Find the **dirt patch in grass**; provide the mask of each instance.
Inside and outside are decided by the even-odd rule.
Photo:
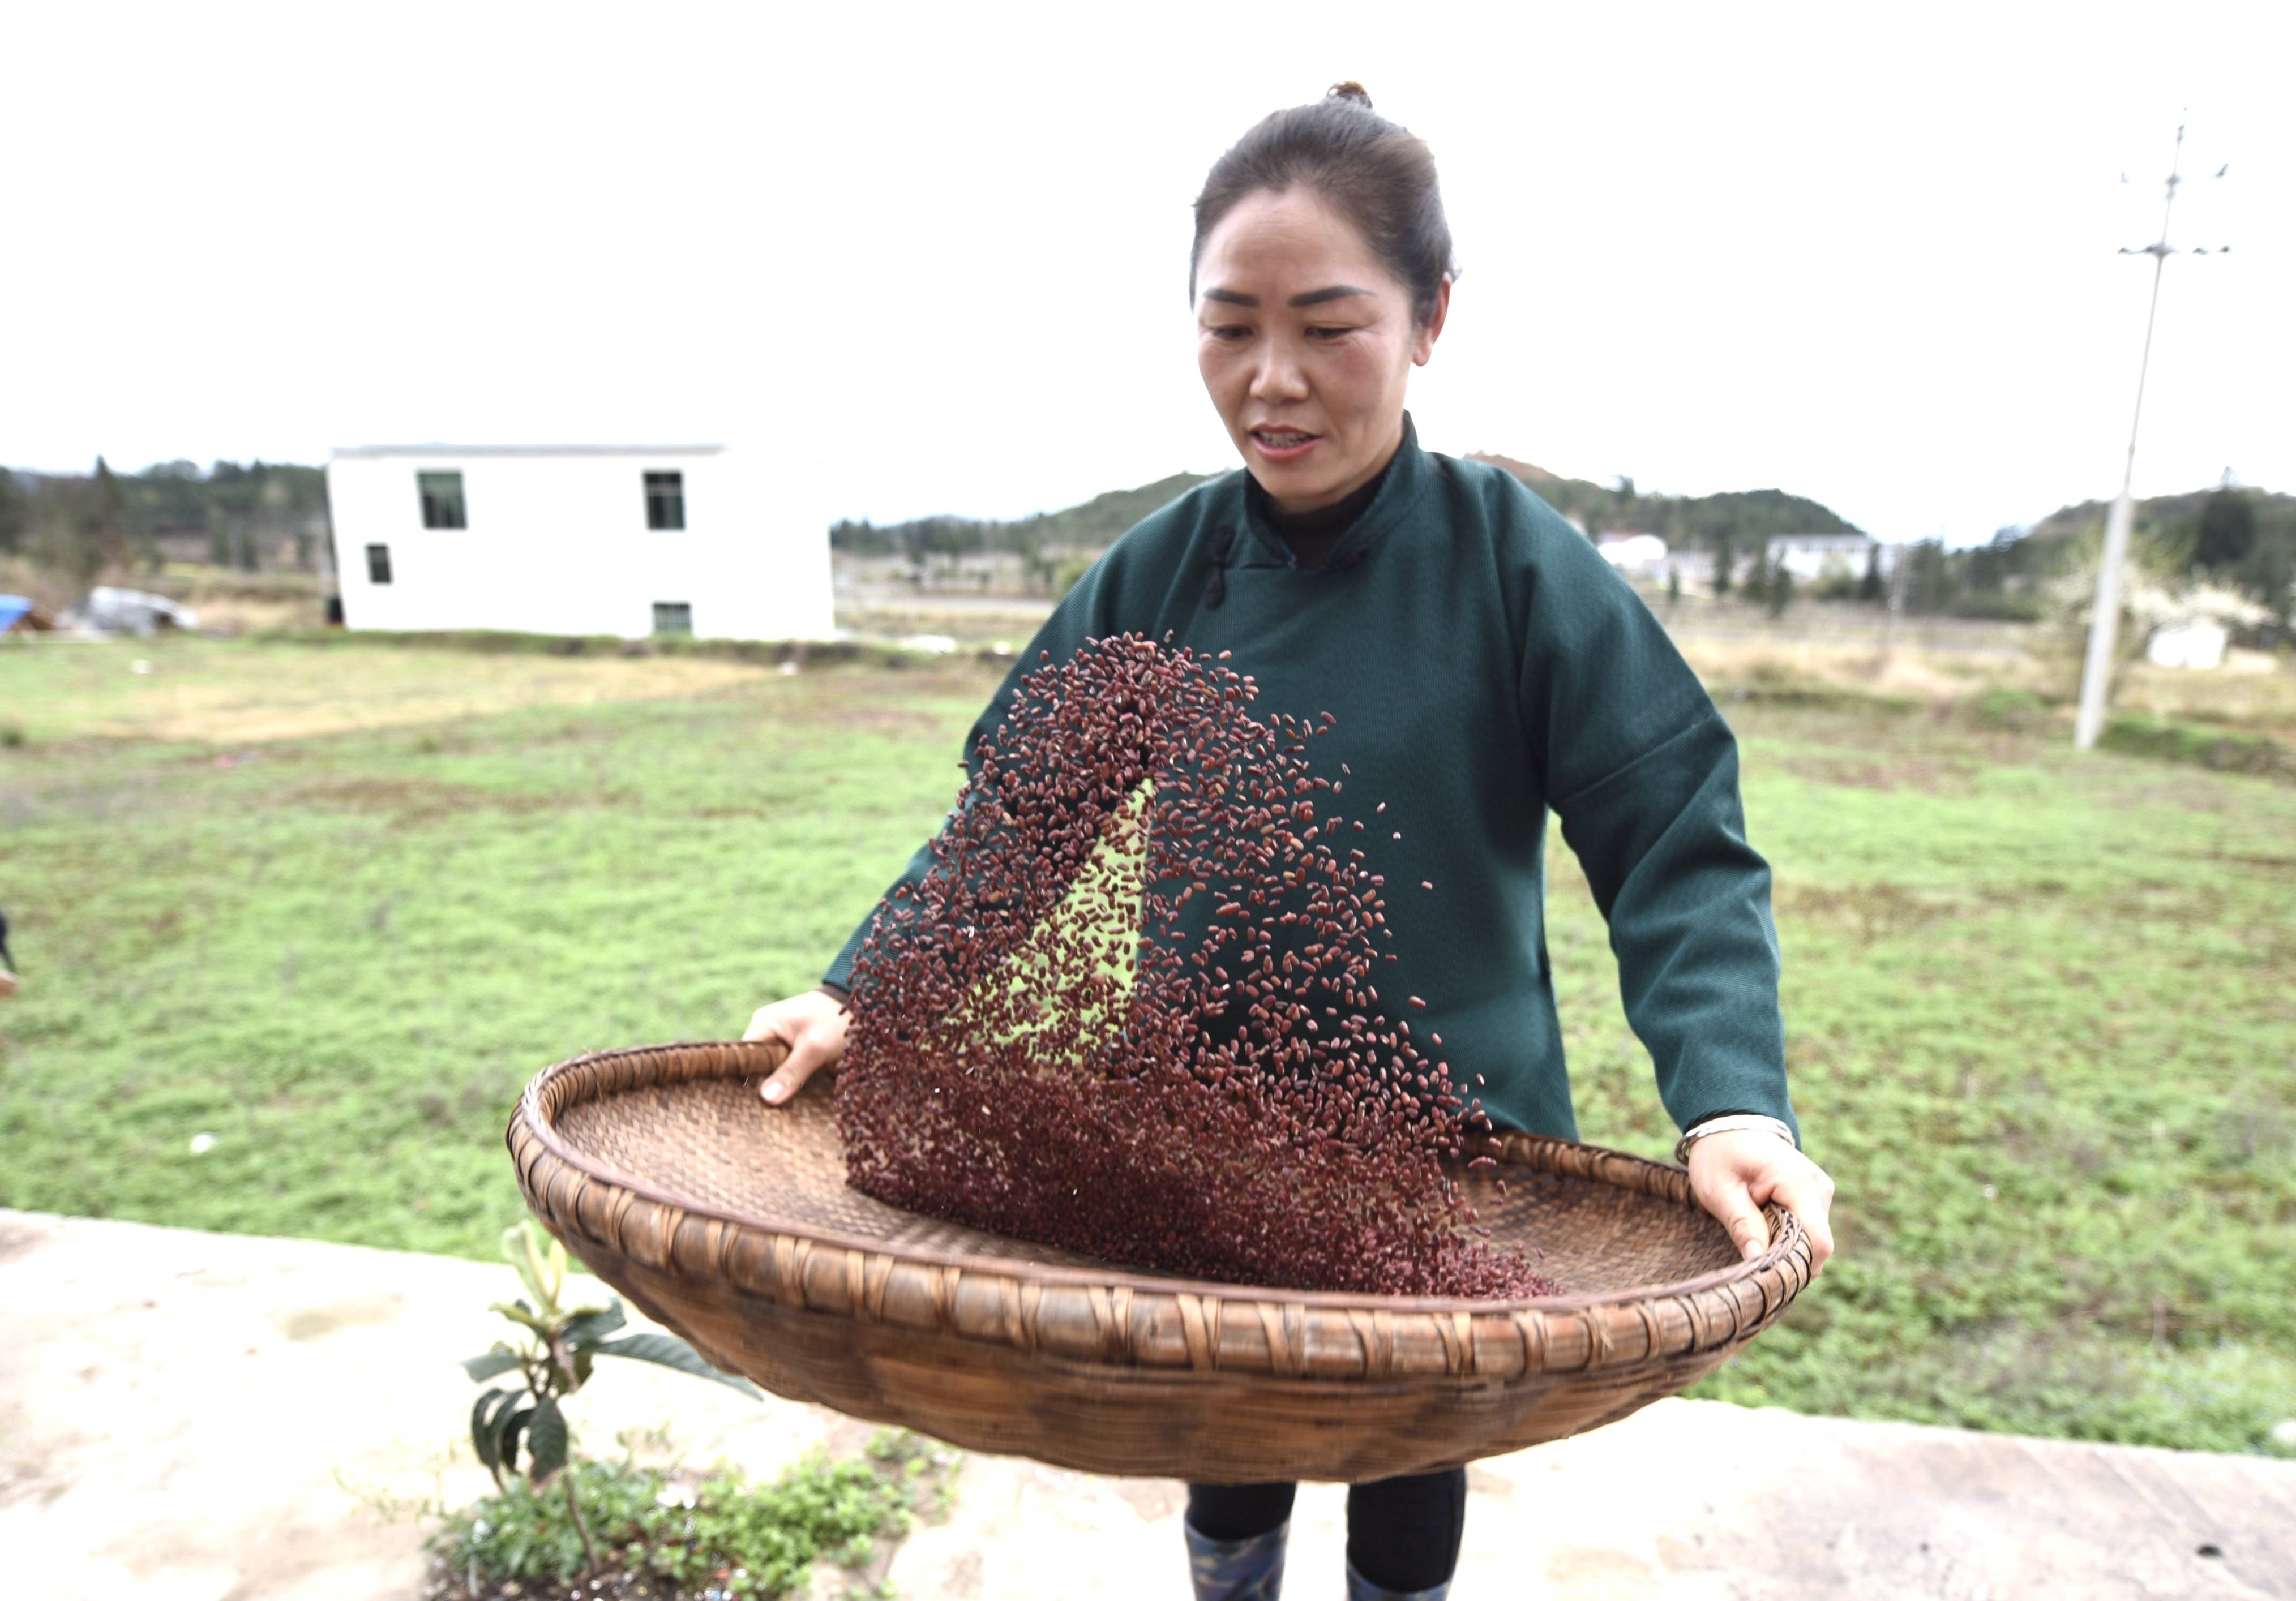
[[[1735,685],[1757,693],[1790,687],[1832,690],[1866,698],[1930,703],[1954,703],[1993,682],[2006,682],[2033,689],[2051,680],[2045,664],[2011,655],[1987,659],[1976,673],[1969,662],[1941,652],[1934,655],[1904,645],[1883,656],[1873,644],[1771,640],[1713,640],[1692,636],[1679,641],[1685,658],[1719,698]]]
[[[141,739],[242,747],[361,731],[445,723],[540,706],[576,707],[694,697],[760,681],[774,670],[747,662],[671,657],[584,658],[418,651],[346,645],[329,650],[197,639],[150,640],[0,651],[0,704],[23,707],[20,721],[26,739]]]
[[[1915,930],[1955,914],[1958,909],[1954,903],[1919,897],[1895,885],[1879,882],[1831,888],[1809,884],[1781,883],[1774,889],[1774,904],[1781,918],[1850,934],[1865,944]]]
[[[1973,788],[1978,770],[1974,764],[1939,760],[1914,755],[1864,756],[1836,753],[1785,753],[1773,761],[1773,767],[1816,782],[1886,793],[1906,788],[1933,794],[1966,794]]]
[[[390,814],[401,823],[425,821],[471,812],[486,811],[518,815],[555,810],[574,803],[570,798],[529,792],[496,790],[469,785],[377,777],[353,777],[335,780],[295,790],[282,797],[286,804],[341,811]]]

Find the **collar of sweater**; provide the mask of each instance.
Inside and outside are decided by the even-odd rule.
[[[1419,447],[1412,418],[1406,411],[1403,420],[1403,437],[1373,500],[1316,569],[1297,569],[1288,543],[1254,503],[1261,497],[1242,493],[1242,519],[1249,536],[1241,544],[1234,565],[1241,568],[1276,568],[1307,571],[1338,572],[1359,564],[1369,558],[1386,536],[1406,521],[1431,477],[1425,453]]]

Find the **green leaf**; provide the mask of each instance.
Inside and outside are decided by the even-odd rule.
[[[517,1271],[545,1316],[554,1311],[565,1275],[566,1257],[563,1246],[529,1218],[505,1229],[501,1240],[502,1253]]]
[[[562,1243],[554,1236],[549,1236],[545,1255],[549,1292],[546,1303],[554,1308],[562,1295],[569,1266],[569,1255]]]
[[[545,1398],[535,1410],[527,1434],[532,1478],[538,1483],[562,1467],[566,1462],[569,1446],[569,1434],[566,1423],[554,1399]]]
[[[502,1404],[513,1399],[518,1393],[495,1387],[482,1393],[474,1402],[471,1416],[471,1434],[475,1451],[481,1464],[493,1472],[500,1466],[496,1443],[498,1412]]]
[[[504,1469],[516,1473],[520,1437],[536,1414],[536,1407],[521,1406],[517,1408],[505,1408],[498,1418],[497,1455]]]
[[[472,1380],[480,1383],[519,1367],[519,1360],[516,1354],[505,1347],[498,1345],[494,1350],[481,1355],[463,1360],[462,1364]]]
[[[490,1310],[529,1328],[547,1340],[550,1331],[548,1324],[533,1311],[522,1299],[515,1303],[491,1303]]]
[[[626,1318],[621,1303],[618,1300],[605,1309],[587,1309],[574,1316],[563,1329],[563,1338],[570,1346],[578,1349],[594,1343],[624,1326]]]
[[[762,1392],[744,1379],[724,1372],[708,1362],[686,1343],[673,1336],[656,1333],[642,1332],[592,1345],[594,1353],[651,1362],[696,1376],[721,1383],[755,1399],[763,1400]]]

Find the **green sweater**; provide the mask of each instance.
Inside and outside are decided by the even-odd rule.
[[[967,738],[967,764],[1041,649],[1062,660],[1088,640],[1132,631],[1217,656],[1259,682],[1255,711],[1337,719],[1316,747],[1316,769],[1335,775],[1344,761],[1351,816],[1386,802],[1371,862],[1382,874],[1397,961],[1381,973],[1382,993],[1425,1000],[1410,1022],[1443,1036],[1443,1057],[1498,1126],[1574,1137],[1575,1123],[1545,937],[1543,849],[1553,809],[1608,921],[1628,1017],[1653,1056],[1662,1100],[1679,1127],[1733,1111],[1767,1114],[1791,1124],[1768,867],[1745,839],[1734,735],[1656,620],[1585,538],[1503,470],[1423,452],[1406,418],[1404,441],[1374,499],[1316,571],[1295,568],[1284,543],[1251,508],[1242,470],[1195,487],[1124,534],[1054,610]],[[874,912],[851,938],[825,976],[844,986]],[[917,881],[932,865],[929,846],[913,858],[903,881]]]

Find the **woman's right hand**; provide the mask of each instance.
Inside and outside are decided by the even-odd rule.
[[[760,1095],[768,1105],[781,1105],[790,1100],[817,1069],[835,1065],[843,1057],[851,1013],[843,1001],[818,988],[758,1009],[742,1038],[746,1041],[775,1041],[786,1047],[787,1053],[781,1066],[763,1084]]]

